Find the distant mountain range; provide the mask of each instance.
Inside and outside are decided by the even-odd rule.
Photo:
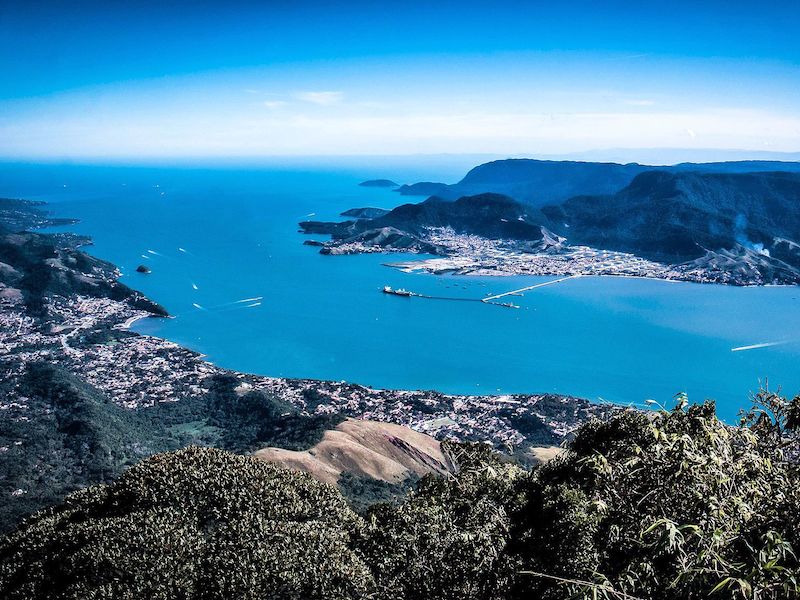
[[[766,161],[743,161],[700,163],[683,163],[671,166],[653,166],[634,163],[625,164],[575,161],[557,161],[526,159],[508,159],[489,162],[472,168],[460,182],[451,185],[432,182],[422,182],[399,187],[397,191],[403,195],[435,195],[441,198],[452,200],[465,196],[489,192],[507,195],[523,203],[538,207],[558,203],[578,195],[606,195],[615,193],[632,182],[637,175],[654,170],[674,172],[725,173],[775,172],[800,172],[800,162]]]

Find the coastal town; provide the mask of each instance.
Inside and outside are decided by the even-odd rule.
[[[431,228],[426,240],[444,249],[447,256],[391,264],[408,272],[414,271],[438,274],[462,274],[492,276],[537,275],[545,276],[606,275],[645,277],[664,279],[683,279],[681,269],[640,258],[632,254],[596,249],[584,246],[569,246],[562,243],[544,248],[521,241],[489,239],[474,235],[458,234],[450,228]]]
[[[435,255],[386,264],[407,272],[483,276],[507,276],[522,275],[545,276],[604,276],[635,277],[699,283],[717,283],[735,285],[763,285],[770,282],[765,280],[760,270],[749,264],[748,260],[758,260],[759,256],[742,249],[742,256],[728,258],[725,264],[721,264],[719,253],[709,253],[703,259],[679,264],[667,264],[650,260],[628,253],[567,244],[565,239],[554,236],[542,242],[534,242],[506,239],[493,239],[471,234],[456,233],[451,227],[429,227],[418,238],[419,244],[400,247],[392,245],[371,244],[360,240],[333,240],[322,244],[324,254],[389,253],[399,252],[425,254],[415,246],[436,250]]]

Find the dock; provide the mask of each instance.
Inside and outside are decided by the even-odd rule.
[[[521,296],[524,292],[550,285],[553,285],[567,280],[581,277],[581,275],[573,275],[564,277],[514,290],[486,297],[480,300],[483,302],[495,304],[493,301],[508,296]]]

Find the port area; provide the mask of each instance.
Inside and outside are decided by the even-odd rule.
[[[416,297],[434,300],[462,301],[471,302],[479,302],[495,306],[499,306],[509,308],[519,309],[521,307],[510,302],[497,302],[502,298],[513,296],[519,297],[528,291],[581,277],[582,275],[576,274],[521,288],[481,298],[467,298],[436,296],[421,294],[409,291],[402,288],[394,289],[387,285],[383,287],[382,292],[386,294],[404,297]]]

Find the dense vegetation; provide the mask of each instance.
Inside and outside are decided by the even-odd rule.
[[[210,449],[192,448],[151,458],[130,469],[112,486],[97,486],[71,495],[63,506],[44,512],[13,536],[2,549],[0,596],[10,599],[57,598],[116,598],[176,600],[186,598],[287,598],[356,597],[366,591],[371,580],[370,571],[351,546],[351,532],[358,530],[360,522],[335,488],[319,484],[309,476],[290,472],[265,462]]]
[[[110,482],[126,468],[153,454],[194,445],[213,446],[237,452],[245,452],[268,446],[277,446],[295,450],[305,449],[317,443],[326,429],[334,428],[344,418],[340,416],[304,416],[290,404],[260,392],[237,394],[233,389],[241,383],[233,376],[215,376],[208,381],[209,393],[134,411],[117,406],[101,392],[66,369],[53,364],[37,363],[29,365],[16,391],[27,398],[27,409],[11,407],[0,421],[0,447],[8,448],[3,454],[3,476],[0,480],[0,495],[7,498],[17,490],[25,490],[24,494],[0,505],[0,531],[7,531],[18,523],[21,517],[62,500],[67,493],[97,483]],[[0,376],[0,398],[7,385]]]
[[[800,254],[794,244],[785,244],[786,240],[800,240],[800,174],[780,172],[736,174],[650,171],[639,175],[626,187],[611,195],[574,197],[557,206],[544,207],[542,211],[548,220],[545,224],[554,231],[569,238],[571,243],[627,252],[671,263],[683,262],[703,256],[707,250],[729,249],[739,244],[779,254],[778,258],[792,267],[800,267]]]
[[[285,598],[516,599],[617,598],[621,599],[748,598],[798,598],[796,549],[800,532],[797,428],[800,424],[800,397],[790,401],[765,391],[739,427],[729,427],[715,418],[713,403],[688,407],[682,396],[673,410],[649,414],[628,410],[605,422],[587,422],[562,456],[529,472],[480,445],[448,445],[460,470],[450,479],[426,477],[402,503],[375,505],[363,519],[351,510],[334,488],[250,458],[195,448],[152,458],[130,469],[115,483],[72,494],[63,505],[33,517],[0,545],[0,596],[11,598]]]

